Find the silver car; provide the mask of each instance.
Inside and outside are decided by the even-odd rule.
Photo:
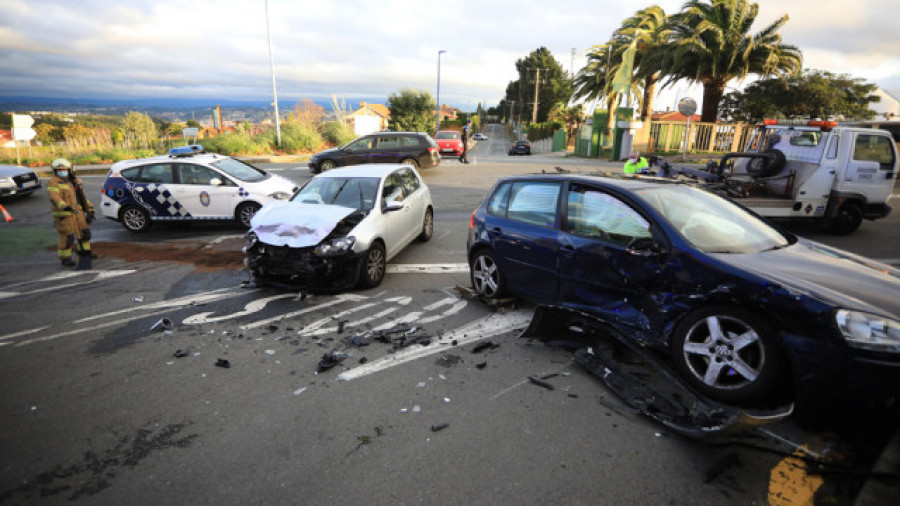
[[[415,240],[428,241],[433,233],[433,205],[429,189],[417,171],[412,166],[397,164],[364,164],[325,172],[311,179],[288,201],[271,202],[263,206],[251,220],[245,263],[257,284],[280,286],[291,289],[347,288],[355,286],[370,288],[380,284],[384,276],[387,262]]]
[[[40,179],[34,171],[26,167],[6,165],[0,165],[0,197],[29,195],[41,187]]]

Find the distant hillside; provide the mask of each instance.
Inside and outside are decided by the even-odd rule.
[[[0,112],[39,111],[70,112],[87,112],[107,114],[123,114],[129,111],[137,111],[149,113],[171,111],[200,110],[208,110],[218,105],[225,109],[271,109],[271,101],[241,101],[187,98],[114,98],[110,99],[38,97],[22,96],[0,96]],[[386,103],[386,97],[376,98],[355,97],[351,99],[341,98],[351,110],[355,110],[361,101],[376,103]],[[285,113],[291,110],[299,100],[279,100],[279,110]],[[328,112],[332,110],[331,100],[312,100]]]

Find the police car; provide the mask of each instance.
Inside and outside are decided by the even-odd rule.
[[[271,174],[231,157],[204,152],[200,144],[171,149],[170,154],[135,160],[125,160],[113,164],[101,189],[101,212],[107,218],[121,222],[125,228],[133,232],[144,232],[155,221],[235,220],[249,228],[251,218],[262,205],[273,200],[289,199],[299,187],[293,182],[280,176]]]

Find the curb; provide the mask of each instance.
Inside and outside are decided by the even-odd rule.
[[[900,504],[900,454],[900,432],[896,432],[882,451],[872,469],[872,473],[880,475],[871,477],[866,480],[853,502],[854,506],[880,506],[890,504]]]

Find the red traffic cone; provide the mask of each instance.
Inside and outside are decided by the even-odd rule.
[[[0,205],[0,212],[2,212],[6,222],[10,222],[14,221],[14,219],[2,205]]]

